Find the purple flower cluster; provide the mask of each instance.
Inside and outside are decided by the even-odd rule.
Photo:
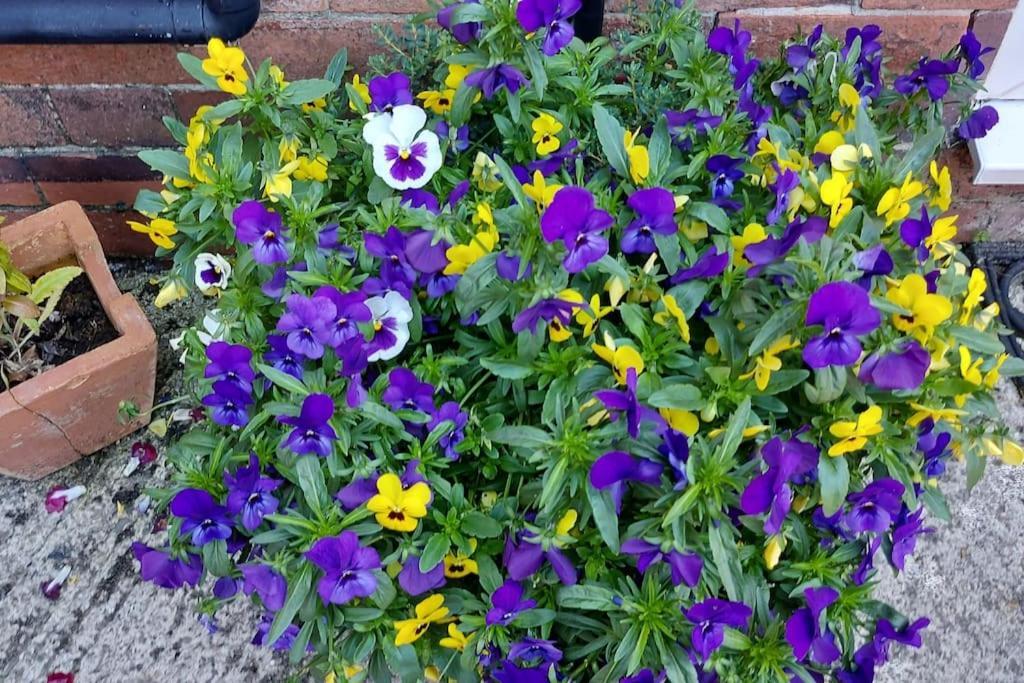
[[[210,418],[217,424],[236,428],[245,426],[249,422],[248,407],[253,404],[252,383],[255,378],[255,374],[251,367],[252,351],[245,346],[229,344],[225,342],[217,341],[210,344],[206,350],[208,362],[203,375],[208,379],[213,379],[212,393],[203,397],[202,403],[210,409]]]

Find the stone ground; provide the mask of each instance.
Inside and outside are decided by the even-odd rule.
[[[48,478],[32,483],[0,478],[0,653],[0,682],[39,683],[52,671],[74,671],[77,683],[269,682],[287,679],[287,661],[249,643],[259,616],[241,600],[221,615],[219,631],[211,635],[196,619],[192,595],[158,589],[139,580],[129,545],[137,538],[157,545],[162,539],[152,532],[153,519],[133,509],[145,490],[167,478],[160,461],[127,477],[120,476],[136,435]],[[1019,645],[1024,619],[1024,538],[1018,528],[1024,517],[1024,468],[1013,469],[993,464],[980,484],[967,494],[962,468],[953,466],[945,485],[954,519],[921,542],[903,577],[884,577],[879,596],[916,616],[927,615],[933,620],[920,651],[901,650],[877,679],[887,683],[904,681],[1014,683],[1024,680],[1024,654]],[[150,284],[151,265],[121,261],[112,265],[122,290],[133,292],[144,306],[162,341],[158,383],[160,399],[172,398],[179,387],[176,357],[164,341],[195,316],[196,306],[185,302],[160,311],[150,305],[156,289]],[[42,505],[46,493],[52,486],[82,484],[88,492],[60,514],[48,514]],[[1005,419],[1020,436],[1024,427],[1024,403],[1012,386],[1000,386],[1000,403]],[[56,603],[44,598],[38,586],[65,565],[71,565],[72,575]]]

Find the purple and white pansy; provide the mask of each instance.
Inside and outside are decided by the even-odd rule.
[[[363,139],[373,147],[373,170],[389,187],[400,190],[423,187],[440,168],[443,160],[437,135],[433,131],[424,129],[427,117],[424,110],[415,105],[406,104],[393,107],[391,111],[373,115],[363,128]]]
[[[395,291],[389,291],[382,296],[370,297],[364,304],[370,309],[372,316],[371,321],[373,336],[367,343],[368,361],[389,360],[400,354],[410,339],[409,323],[413,318],[413,313],[409,303],[401,294]]]

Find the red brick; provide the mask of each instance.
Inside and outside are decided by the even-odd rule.
[[[261,7],[261,11],[265,13],[286,12],[319,12],[328,10],[328,0],[263,0]]]
[[[21,158],[5,157],[0,157],[0,182],[12,182],[30,180],[25,164]]]
[[[283,68],[289,79],[322,77],[327,65],[336,52],[343,47],[348,49],[350,63],[361,69],[370,55],[378,53],[381,49],[372,30],[374,26],[389,25],[399,30],[402,25],[402,20],[387,21],[376,18],[348,17],[321,19],[311,17],[300,19],[273,16],[260,21],[252,32],[239,41],[253,63],[260,63],[265,57],[270,57]]]
[[[60,128],[58,121],[48,100],[45,90],[37,89],[13,89],[0,91],[0,147],[43,146],[65,143],[65,137]]]
[[[85,206],[112,206],[119,205],[127,207],[132,206],[139,191],[144,188],[159,191],[162,187],[160,183],[155,181],[105,181],[83,182],[59,182],[39,181],[39,187],[48,203],[53,204],[68,200],[77,201]]]
[[[939,55],[957,43],[967,26],[970,14],[966,12],[952,12],[925,14],[876,14],[866,13],[854,15],[848,10],[837,9],[830,11],[774,11],[766,13],[740,11],[719,14],[718,25],[731,25],[736,18],[740,19],[742,26],[753,34],[753,49],[760,56],[777,56],[779,43],[798,34],[806,34],[821,22],[829,34],[841,36],[849,26],[879,25],[883,29],[882,42],[891,68],[901,69],[917,61],[919,57],[929,54]]]
[[[986,240],[1002,241],[1006,240],[1021,241],[1024,237],[1024,213],[1019,200],[1014,201],[996,200],[956,201],[950,210],[959,216],[959,229],[958,238],[964,242],[977,237],[983,232]]]
[[[330,0],[330,7],[332,11],[344,13],[395,13],[399,14],[424,12],[431,8],[427,0]]]
[[[0,84],[80,84],[169,83],[192,82],[191,78],[180,66],[175,56],[179,48],[172,45],[143,44],[139,45],[4,45],[1,59]]]
[[[862,8],[867,9],[924,10],[941,10],[958,9],[971,10],[994,9],[1011,9],[1016,6],[1018,0],[862,0]]]
[[[11,206],[37,206],[42,203],[38,192],[36,189],[35,184],[29,181],[0,183],[0,205]]]
[[[803,7],[834,6],[840,3],[835,0],[696,0],[695,7],[702,12],[717,12],[750,9],[777,8],[784,8],[798,6]],[[627,12],[638,6],[642,8],[648,4],[646,0],[619,0],[606,0],[606,10],[610,12]],[[841,4],[849,4],[848,0],[844,0]]]
[[[171,90],[170,93],[178,119],[187,123],[201,105],[216,105],[231,96],[219,91],[193,90]]]
[[[0,210],[0,226],[8,226],[36,212],[36,209],[18,208],[4,208]]]
[[[165,90],[148,87],[117,87],[89,88],[70,87],[54,89],[50,95],[70,140],[75,144],[90,146],[147,146],[171,144],[173,140],[161,121],[162,116],[175,114],[171,100]]]
[[[1002,43],[1012,15],[1012,11],[977,11],[972,17],[971,28],[982,45],[998,48]],[[987,68],[991,67],[996,52],[990,52],[982,58]]]
[[[10,179],[24,179],[30,177],[39,181],[149,180],[160,178],[147,165],[135,156],[97,154],[87,155],[78,154],[69,156],[51,155],[24,156],[19,160],[28,172],[21,177],[14,177]],[[5,171],[0,164],[0,179]]]
[[[105,254],[112,256],[152,256],[155,251],[155,246],[146,235],[131,230],[126,223],[130,220],[143,222],[148,219],[133,211],[86,211],[89,219],[96,232]]]

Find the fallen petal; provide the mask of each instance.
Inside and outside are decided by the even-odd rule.
[[[67,488],[58,485],[51,488],[47,494],[44,502],[45,508],[49,513],[60,512],[64,510],[68,503],[83,495],[86,491],[84,486],[79,485]]]

